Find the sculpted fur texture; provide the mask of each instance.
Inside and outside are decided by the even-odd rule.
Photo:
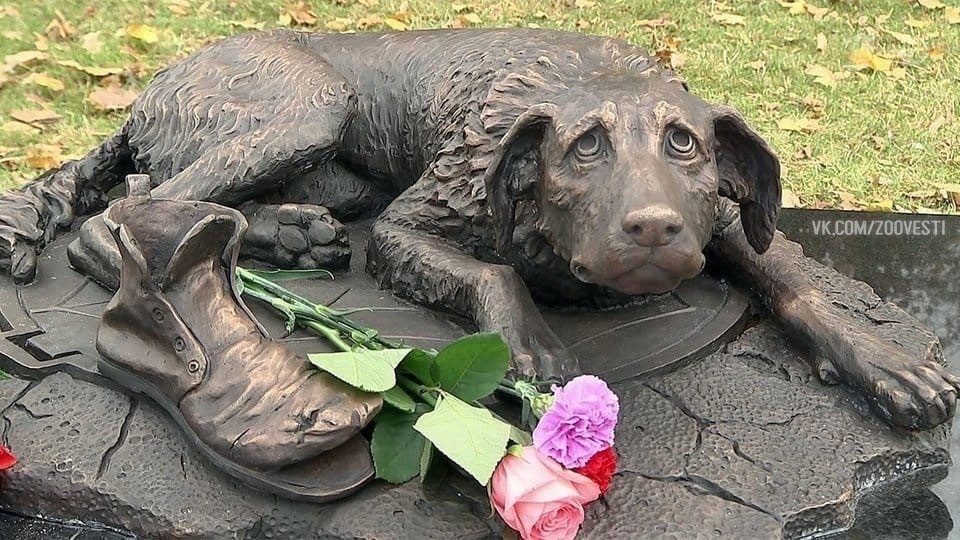
[[[736,110],[703,101],[641,49],[615,39],[540,29],[426,31],[345,35],[308,34],[282,30],[236,36],[208,46],[159,73],[133,106],[130,118],[117,134],[87,156],[0,198],[0,264],[22,281],[34,278],[37,250],[78,215],[104,208],[107,191],[132,171],[151,175],[154,197],[214,202],[239,208],[251,223],[243,246],[246,254],[282,267],[342,266],[350,255],[341,221],[375,215],[367,267],[382,285],[411,300],[469,317],[480,329],[500,332],[512,348],[516,375],[563,378],[582,369],[541,318],[535,303],[599,306],[627,301],[635,295],[665,293],[702,270],[707,257],[755,290],[793,333],[813,347],[818,369],[825,379],[844,381],[873,396],[876,411],[892,422],[911,427],[935,426],[953,416],[960,381],[931,358],[914,358],[827,303],[790,261],[804,255],[775,230],[780,204],[780,169],[776,154]],[[88,219],[70,253],[74,266],[115,288],[119,257],[101,219]]]

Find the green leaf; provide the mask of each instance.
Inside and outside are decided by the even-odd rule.
[[[411,396],[398,386],[396,386],[386,391],[380,393],[381,396],[386,403],[395,408],[401,411],[410,413],[415,411],[416,403]]]
[[[510,425],[510,434],[509,436],[510,440],[515,442],[522,446],[529,446],[533,444],[533,440],[531,435],[527,432],[522,430],[515,426]]]
[[[244,269],[249,273],[261,278],[276,282],[289,281],[303,279],[334,279],[333,275],[330,271],[322,269],[284,270],[264,270]]]
[[[434,448],[432,443],[425,439],[425,443],[421,455],[419,463],[419,471],[421,483],[426,479],[431,465],[433,461]]]
[[[510,349],[497,333],[479,333],[464,337],[452,343],[439,352],[431,372],[440,387],[467,402],[476,401],[491,394],[503,379],[509,367]]]
[[[344,382],[359,389],[370,392],[385,392],[396,386],[395,369],[411,349],[395,349],[373,350],[359,349],[349,352],[340,352],[316,354],[309,354],[308,357],[313,365],[333,375]]]
[[[393,483],[404,483],[415,477],[420,471],[421,460],[425,445],[429,444],[423,436],[414,429],[414,425],[422,414],[430,410],[429,406],[421,404],[414,413],[406,413],[389,409],[382,410],[376,417],[376,424],[372,435],[371,450],[377,478]]]
[[[412,375],[422,384],[428,386],[436,386],[437,382],[431,374],[431,370],[435,360],[434,356],[420,349],[413,349],[400,364],[400,369]]]
[[[489,410],[472,406],[443,391],[434,411],[422,415],[413,427],[422,434],[441,452],[476,479],[482,485],[486,485],[504,454],[510,434],[510,425],[494,418]]]

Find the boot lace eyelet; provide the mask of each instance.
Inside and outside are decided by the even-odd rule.
[[[158,322],[162,322],[164,319],[164,314],[159,308],[155,308],[153,311],[153,318]]]
[[[176,351],[178,352],[182,352],[185,348],[186,346],[185,342],[182,337],[177,337],[174,342],[174,346]]]
[[[191,360],[188,364],[187,368],[190,373],[195,373],[200,369],[200,365],[198,361],[194,360]]]

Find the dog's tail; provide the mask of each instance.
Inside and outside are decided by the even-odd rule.
[[[103,209],[107,203],[107,192],[122,181],[126,173],[133,172],[132,154],[127,143],[127,127],[126,125],[81,159],[67,162],[58,168],[48,171],[27,184],[0,194],[0,271],[7,270],[19,281],[31,281],[35,275],[36,253],[56,237],[57,232],[69,228],[78,217]]]

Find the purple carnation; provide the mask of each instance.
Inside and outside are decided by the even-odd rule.
[[[603,380],[591,375],[582,375],[573,379],[561,388],[554,386],[555,402],[539,421],[533,433],[534,446],[540,451],[570,469],[584,466],[593,455],[613,445],[619,407],[618,399]]]

